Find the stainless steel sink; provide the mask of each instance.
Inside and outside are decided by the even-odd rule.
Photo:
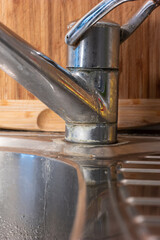
[[[0,240],[32,240],[36,239],[51,240],[79,240],[97,240],[112,239],[116,240],[131,239],[160,239],[160,137],[152,137],[120,135],[118,144],[109,146],[97,146],[66,143],[63,139],[63,134],[1,132],[0,135]]]
[[[78,179],[78,175],[81,174],[75,167],[53,159],[31,155],[15,153],[0,152],[0,240],[8,239],[12,240],[25,239],[69,239],[70,234],[74,231],[74,222],[76,217],[76,213],[79,211],[78,206],[79,191],[81,192],[86,191]],[[81,224],[82,218],[77,218],[77,224]],[[83,207],[81,205],[79,210],[84,211]]]

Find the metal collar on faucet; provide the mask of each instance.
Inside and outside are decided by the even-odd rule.
[[[113,9],[124,2],[133,0],[103,0],[76,24],[67,35],[66,40],[71,46],[68,47],[68,70],[64,69],[43,54],[37,51],[7,28],[0,23],[0,68],[22,85],[66,121],[66,140],[71,142],[84,143],[93,143],[104,144],[115,143],[117,140],[117,121],[118,99],[118,74],[119,50],[120,42],[126,39],[144,20],[159,4],[159,0],[154,2],[149,0],[133,18],[125,25],[120,28],[119,24],[108,22],[103,22],[95,23],[106,14]]]

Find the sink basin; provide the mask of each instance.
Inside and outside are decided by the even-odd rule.
[[[83,219],[80,217],[75,225],[76,215],[79,211],[77,202],[79,198],[79,190],[81,193],[81,197],[85,196],[83,187],[78,178],[78,174],[81,174],[77,169],[69,164],[63,163],[54,159],[53,159],[26,154],[4,152],[0,152],[0,239],[2,240],[11,239],[9,240],[36,239],[41,240],[50,239],[69,239],[72,234],[74,234],[74,228],[77,224],[81,227]],[[80,211],[84,211],[83,206],[80,206]]]
[[[67,239],[75,240],[82,239],[86,240],[91,239],[95,240],[102,239],[112,235],[113,239],[118,240],[119,232],[113,233],[113,230],[117,229],[110,226],[113,217],[109,218],[109,212],[108,207],[110,207],[107,186],[103,178],[103,183],[97,185],[90,182],[91,176],[86,175],[93,172],[97,179],[97,174],[98,168],[91,168],[86,167],[84,173],[86,176],[86,181],[82,173],[84,171],[74,163],[70,162],[65,162],[51,158],[22,153],[6,152],[1,151],[0,154],[0,240],[36,240],[34,239],[43,240],[69,240]]]

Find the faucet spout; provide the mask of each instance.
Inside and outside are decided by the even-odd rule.
[[[85,123],[89,122],[90,123],[103,122],[107,121],[107,111],[103,111],[106,109],[106,105],[101,112],[102,105],[106,103],[101,100],[101,96],[99,96],[97,92],[93,93],[88,92],[76,83],[76,80],[71,73],[63,68],[41,53],[34,49],[22,39],[17,36],[10,30],[2,24],[0,24],[0,68],[4,71],[38,98],[67,122]]]

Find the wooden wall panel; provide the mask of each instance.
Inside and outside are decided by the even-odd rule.
[[[67,24],[72,21],[81,17],[89,10],[98,3],[101,1],[97,0],[18,0],[0,0],[0,7],[1,11],[0,20],[1,21],[39,50],[43,52],[65,68],[66,62],[66,46],[64,42],[64,37],[66,32]],[[120,64],[120,90],[119,94],[120,98],[132,99],[137,98],[160,98],[160,49],[159,45],[160,35],[160,9],[156,9],[155,11],[127,41],[121,45]],[[13,80],[0,71],[0,99],[34,99],[34,97],[20,86]],[[139,1],[126,3],[111,12],[107,17],[121,24],[125,23],[145,1],[139,0]]]

